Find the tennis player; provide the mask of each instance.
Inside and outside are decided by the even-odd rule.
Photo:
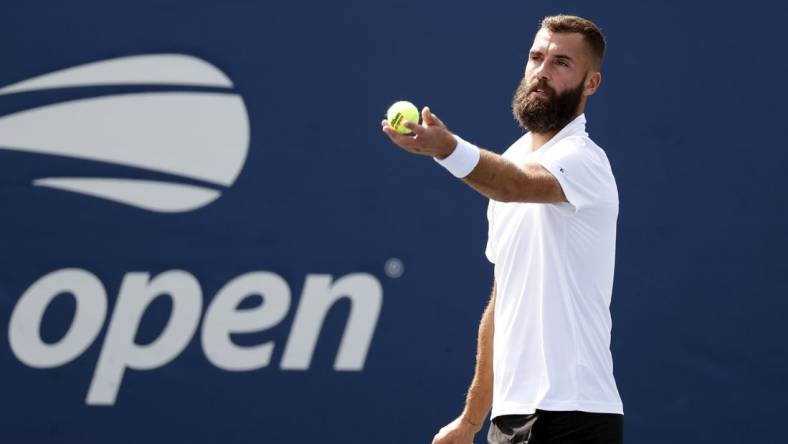
[[[494,265],[494,279],[491,297],[479,325],[476,369],[462,414],[435,434],[433,444],[470,444],[492,407],[488,443],[567,444],[571,443],[612,444],[623,443],[623,406],[614,380],[610,341],[612,323],[609,308],[612,294],[618,203],[617,187],[606,153],[588,137],[584,112],[589,97],[601,86],[600,68],[607,43],[596,24],[581,17],[561,15],[544,18],[534,39],[523,78],[513,97],[513,115],[527,132],[501,155],[479,148],[452,133],[427,106],[422,111],[422,125],[407,123],[413,135],[398,134],[383,120],[383,130],[397,146],[409,152],[430,157],[489,199],[486,256]]]

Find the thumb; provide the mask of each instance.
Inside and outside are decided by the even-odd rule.
[[[422,121],[427,125],[434,125],[445,126],[443,122],[434,114],[431,111],[429,107],[425,106],[422,111]]]

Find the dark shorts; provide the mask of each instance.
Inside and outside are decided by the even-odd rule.
[[[537,410],[533,415],[506,415],[497,417],[491,421],[487,440],[489,444],[623,444],[623,414],[593,413],[577,411],[549,411]]]

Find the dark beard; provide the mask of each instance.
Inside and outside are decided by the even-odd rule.
[[[514,95],[512,106],[513,115],[521,127],[536,133],[545,133],[556,132],[572,121],[582,98],[583,89],[585,78],[577,87],[556,95],[555,90],[542,81],[529,88],[526,83],[525,78],[519,85]],[[549,94],[549,99],[545,101],[535,96],[529,94],[537,88]]]

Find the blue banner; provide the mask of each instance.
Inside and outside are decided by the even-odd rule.
[[[786,7],[769,3],[661,4],[586,2],[430,2],[407,4],[362,2],[124,1],[9,2],[0,45],[5,61],[0,80],[0,442],[144,442],[383,443],[426,442],[461,411],[474,366],[478,322],[490,292],[493,266],[484,258],[487,201],[430,160],[405,153],[392,145],[379,126],[388,105],[400,99],[431,107],[456,134],[500,154],[522,134],[509,108],[540,18],[563,11],[591,18],[604,30],[608,45],[601,86],[587,107],[588,131],[609,157],[621,193],[611,340],[616,380],[624,403],[626,440],[633,443],[778,442],[788,429],[779,416],[787,384],[788,348],[782,340],[786,300],[785,167],[784,81],[787,71],[781,18]],[[485,443],[486,427],[475,439]]]

